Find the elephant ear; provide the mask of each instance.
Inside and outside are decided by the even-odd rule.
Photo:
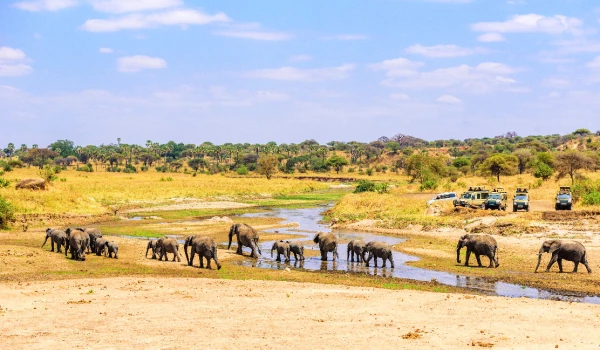
[[[550,244],[549,251],[548,249],[549,254],[552,254],[559,249],[560,249],[561,244],[562,243],[558,241],[554,241]]]

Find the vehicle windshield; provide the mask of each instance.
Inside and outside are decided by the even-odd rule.
[[[517,195],[515,198],[515,200],[527,200],[527,196],[523,195]]]
[[[464,193],[466,194],[462,194],[461,198],[467,199],[471,198],[471,194],[469,193]]]
[[[572,197],[568,194],[559,194],[558,197],[560,199],[569,199]]]
[[[491,199],[500,199],[503,197],[499,194],[492,194],[488,197]]]

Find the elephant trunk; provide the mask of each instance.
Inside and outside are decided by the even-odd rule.
[[[543,248],[544,247],[540,248],[540,250],[538,254],[538,262],[536,268],[534,272],[538,272],[537,271],[540,265],[542,257],[542,255],[544,251],[543,252]]]
[[[47,235],[42,245],[42,247],[44,247],[49,237],[48,235]]]
[[[232,226],[229,233],[229,241],[227,250],[228,249],[229,251],[230,247],[231,247],[233,234],[234,234],[235,226]]]
[[[273,252],[276,248],[277,247],[277,243],[274,243],[271,249],[271,257],[273,257]]]
[[[460,251],[462,247],[462,245],[460,241],[459,242],[457,246],[456,253],[456,259],[457,263],[461,264],[460,255]]]
[[[188,247],[188,245],[191,245],[191,237],[187,239],[186,240],[184,244],[184,250],[186,258],[186,263],[189,264]],[[202,259],[201,256],[200,259]]]
[[[148,251],[151,249],[151,242],[149,242],[147,248],[145,256],[147,258]],[[97,247],[95,247],[96,249],[94,250],[97,250]]]

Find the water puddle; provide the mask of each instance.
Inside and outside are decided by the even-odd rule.
[[[259,259],[246,259],[238,262],[240,265],[272,269],[298,268],[310,270],[331,270],[346,271],[356,273],[367,273],[381,276],[402,278],[420,281],[436,281],[442,284],[459,287],[466,287],[478,290],[486,294],[510,297],[523,297],[600,304],[600,296],[580,296],[554,292],[523,286],[501,282],[491,282],[484,279],[413,267],[404,263],[411,261],[418,261],[417,257],[394,251],[394,258],[395,268],[374,268],[372,260],[369,268],[362,263],[347,262],[347,244],[340,244],[338,248],[339,258],[336,262],[331,261],[331,254],[327,254],[329,261],[323,263],[319,256],[311,257],[307,256],[305,261],[295,261],[292,254],[290,263],[277,263],[270,255],[270,251],[273,241],[260,243],[262,254]],[[284,218],[289,222],[295,222],[300,223],[298,227],[267,230],[266,232],[304,236],[294,240],[302,240],[305,246],[305,251],[310,249],[318,251],[318,246],[312,242],[315,232],[332,232],[328,226],[320,224],[322,208],[308,208],[306,209],[276,209],[270,212],[245,214],[241,217],[269,217]],[[403,242],[405,239],[351,231],[336,231],[341,241],[346,242],[353,239],[362,238],[365,242],[374,241],[383,241],[393,245]]]

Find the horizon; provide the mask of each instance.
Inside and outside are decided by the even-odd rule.
[[[3,143],[48,145],[57,140],[70,140],[79,145],[98,145],[122,139],[122,143],[144,145],[147,139],[164,144],[173,139],[176,143],[298,143],[313,139],[322,144],[333,140],[367,142],[401,133],[429,141],[494,137],[513,129],[521,136],[564,135],[583,127],[595,133],[600,127],[600,37],[600,7],[582,1],[568,2],[552,0],[540,4],[523,1],[442,0],[380,0],[348,4],[344,1],[287,3],[269,0],[249,4],[228,0],[215,3],[187,0],[13,0],[0,4],[0,124],[9,136],[2,136]]]

